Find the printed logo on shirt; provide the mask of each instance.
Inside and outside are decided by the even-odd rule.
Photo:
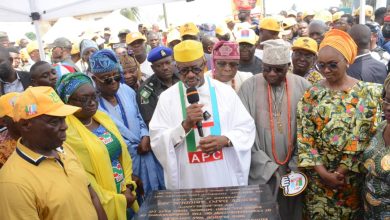
[[[106,145],[112,142],[113,142],[113,140],[110,133],[106,131],[107,132],[104,132],[102,136],[99,137],[100,140]]]
[[[214,161],[223,160],[223,153],[222,149],[211,154],[204,153],[200,150],[200,146],[196,146],[198,147],[195,149],[193,149],[187,148],[188,153],[189,163],[193,164],[202,163],[212,162]],[[203,122],[202,125],[203,128],[209,128],[214,126],[214,122],[212,121],[208,122]],[[196,133],[196,125],[194,128],[194,129]]]

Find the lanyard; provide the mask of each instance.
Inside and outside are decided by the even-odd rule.
[[[211,135],[220,135],[221,131],[219,115],[217,102],[215,88],[211,86],[210,80],[207,76],[207,81],[209,85],[211,103],[212,107],[214,126],[210,128]],[[196,147],[195,138],[195,134],[193,129],[191,129],[191,130],[186,137],[186,141],[187,147],[188,152],[193,152],[197,151]],[[183,84],[180,80],[179,82],[179,92],[180,96],[181,104],[183,118],[185,121],[186,115],[186,105]]]
[[[271,90],[271,87],[268,83],[268,90],[269,110],[269,115],[271,132],[272,144],[272,152],[274,159],[277,164],[282,165],[286,164],[289,160],[291,156],[292,150],[291,129],[291,117],[290,98],[288,90],[288,86],[287,79],[285,81],[286,86],[285,88],[287,96],[287,102],[288,128],[288,150],[287,155],[284,161],[279,161],[276,151],[275,140],[274,122],[273,115],[273,110]]]
[[[125,126],[129,129],[129,127],[126,114],[124,110],[124,108],[120,99],[118,95],[116,94],[115,93],[115,97],[117,101],[120,108],[122,120],[123,121]],[[106,106],[105,105],[103,100],[101,96],[100,99],[100,101],[102,108],[108,112],[109,112]]]

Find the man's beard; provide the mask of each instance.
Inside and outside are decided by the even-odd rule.
[[[194,87],[198,88],[203,84],[204,80],[204,78],[202,77],[196,76],[195,78],[198,82],[196,86]],[[188,81],[186,80],[183,81],[183,82],[186,88],[192,87],[188,85]]]

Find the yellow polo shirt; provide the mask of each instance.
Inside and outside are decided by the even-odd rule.
[[[97,219],[97,214],[92,202],[88,188],[89,183],[85,172],[81,164],[73,151],[69,146],[64,143],[62,148],[57,148],[59,159],[44,156],[36,153],[21,144],[19,139],[16,150],[9,158],[0,171],[0,219],[9,220],[33,220],[38,219],[43,220],[47,219],[54,220],[82,220]]]

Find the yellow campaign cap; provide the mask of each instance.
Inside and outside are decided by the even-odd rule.
[[[204,56],[204,53],[202,43],[192,40],[185,40],[176,45],[173,49],[174,49],[174,59],[178,62],[191,62],[199,59]]]
[[[180,36],[183,37],[184,35],[188,35],[197,36],[199,32],[199,29],[198,28],[194,23],[190,22],[188,23],[183,24],[185,25],[180,26]]]
[[[172,41],[177,40],[181,41],[180,32],[176,29],[172,29],[167,35],[167,44],[171,43]]]
[[[304,18],[308,16],[314,16],[315,14],[316,13],[312,10],[306,10],[308,11],[304,11],[303,15],[303,19]]]
[[[139,39],[146,41],[146,39],[144,35],[143,35],[139,32],[131,32],[133,33],[128,33],[126,36],[126,44],[130,44],[137,40],[141,40]]]
[[[72,42],[71,56],[72,55],[79,53],[80,53],[80,49],[79,45],[80,43],[76,41]]]
[[[318,50],[318,46],[317,42],[313,39],[308,37],[298,37],[294,42],[292,48],[293,51],[299,49],[301,49],[309,51],[315,54],[317,54]]]
[[[14,114],[13,111],[15,104],[16,101],[20,93],[16,92],[12,92],[1,96],[0,99],[0,118],[5,117],[3,116],[8,116],[12,118]]]
[[[326,10],[324,10],[319,12],[314,16],[313,20],[320,20],[326,23],[327,22],[332,22],[333,20],[332,14],[328,11]]]
[[[256,44],[256,36],[255,32],[251,29],[240,29],[235,35],[236,37],[236,41],[239,43],[248,43],[254,45]]]
[[[228,32],[227,28],[221,25],[220,25],[216,27],[215,32],[217,34],[222,36],[223,35],[227,34]]]
[[[334,22],[340,19],[343,14],[344,16],[344,12],[343,11],[339,11],[335,13],[334,13],[332,17],[332,21]]]
[[[41,86],[39,87],[30,87],[20,94],[16,101],[14,108],[14,115],[13,119],[17,122],[21,119],[30,119],[42,115],[58,116],[61,117],[70,115],[81,109],[78,107],[64,104],[53,88],[45,86]]]
[[[279,32],[281,31],[281,26],[277,19],[276,19],[272,17],[267,17],[263,19],[260,22],[259,28],[262,29],[274,31]]]
[[[231,16],[227,16],[229,17],[226,17],[224,21],[225,21],[226,25],[227,24],[231,22],[234,22],[234,18]]]
[[[283,21],[283,29],[287,29],[295,25],[296,23],[297,25],[296,19],[291,17],[287,17],[289,18],[285,18]]]
[[[29,43],[28,44],[26,47],[28,54],[32,53],[34,50],[38,50],[39,49],[38,44],[36,41],[33,41]]]
[[[369,5],[365,5],[365,16],[370,17],[372,17],[374,13],[373,11],[373,7]],[[355,17],[356,16],[360,15],[360,6],[357,10],[356,8],[354,15],[355,13]]]

